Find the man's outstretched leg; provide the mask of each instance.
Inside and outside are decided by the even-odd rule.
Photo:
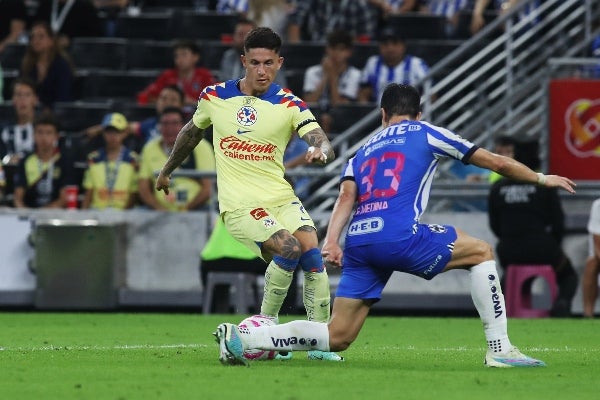
[[[508,337],[506,311],[505,302],[496,268],[495,261],[490,260],[471,267],[470,274],[472,299],[482,320],[488,347],[484,362],[485,366],[502,368],[513,367],[536,367],[545,366],[544,362],[527,356],[520,352],[516,347],[512,345]]]
[[[299,263],[304,272],[303,300],[307,315],[309,321],[328,323],[330,318],[330,301],[331,301],[329,280],[320,251],[316,248],[312,248],[304,253],[301,257]],[[308,359],[315,360],[342,361],[345,359],[334,352],[316,350],[310,350],[307,355]]]

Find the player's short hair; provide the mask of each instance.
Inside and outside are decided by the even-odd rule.
[[[244,43],[244,51],[247,52],[251,49],[260,48],[271,50],[278,54],[279,54],[282,45],[282,41],[279,35],[271,29],[267,27],[258,27],[250,31],[246,37]]]
[[[348,31],[344,30],[334,30],[327,35],[327,47],[333,48],[338,46],[342,46],[345,48],[352,48],[353,44],[353,37]]]
[[[395,83],[391,83],[386,86],[381,98],[381,106],[385,111],[388,118],[394,115],[408,115],[412,118],[416,118],[417,114],[421,111],[419,91],[415,87],[408,85]]]

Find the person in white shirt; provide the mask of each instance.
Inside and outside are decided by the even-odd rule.
[[[305,72],[303,88],[303,97],[306,102],[317,104],[320,111],[320,123],[325,132],[330,132],[330,128],[333,121],[329,113],[330,108],[340,104],[355,102],[357,100],[361,76],[361,71],[348,63],[353,51],[353,36],[346,31],[339,30],[328,33],[325,54],[320,64],[309,67]]]
[[[586,261],[582,282],[583,294],[583,316],[587,318],[592,318],[594,314],[595,303],[598,297],[598,277],[600,273],[600,199],[596,199],[592,205],[587,228],[590,235],[590,255]]]

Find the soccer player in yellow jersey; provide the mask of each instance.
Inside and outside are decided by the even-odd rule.
[[[305,103],[289,91],[272,82],[284,62],[279,52],[282,43],[279,36],[269,28],[260,27],[252,30],[246,37],[241,61],[246,72],[243,78],[224,82],[205,88],[201,95],[193,118],[179,132],[175,146],[156,181],[156,189],[169,192],[170,174],[190,153],[200,141],[206,128],[213,125],[213,144],[216,162],[218,197],[221,216],[229,233],[268,262],[261,314],[276,319],[291,282],[294,270],[299,266],[304,272],[303,300],[309,320],[328,322],[330,315],[330,295],[328,278],[318,246],[318,241],[313,221],[284,177],[283,153],[293,131],[310,145],[306,155],[307,162],[325,164],[335,158],[331,144]],[[336,353],[315,351],[309,353],[309,359],[343,360]]]

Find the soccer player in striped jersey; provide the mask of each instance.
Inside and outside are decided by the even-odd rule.
[[[488,349],[483,363],[490,367],[538,367],[546,364],[523,354],[509,341],[505,305],[492,249],[489,244],[449,225],[423,224],[418,221],[426,208],[436,168],[441,159],[449,157],[499,172],[512,179],[563,189],[574,194],[573,181],[560,176],[537,173],[513,159],[495,154],[477,146],[449,130],[421,120],[420,97],[416,88],[407,85],[391,84],[384,91],[381,102],[383,129],[372,136],[345,165],[341,175],[340,192],[332,213],[322,251],[326,261],[343,269],[334,302],[331,321],[327,324],[308,321],[296,321],[276,326],[240,329],[234,324],[222,323],[215,332],[220,346],[221,360],[228,364],[244,363],[243,352],[246,348],[281,351],[304,350],[343,351],[356,339],[372,305],[381,299],[382,291],[394,271],[400,271],[430,280],[440,273],[455,269],[469,270],[472,299],[483,323]],[[339,244],[342,232],[349,220],[344,251]]]
[[[305,161],[323,165],[335,158],[331,144],[304,101],[273,82],[284,60],[279,53],[282,44],[280,36],[269,28],[259,27],[251,31],[246,37],[241,61],[246,71],[242,79],[230,80],[207,87],[201,94],[194,117],[179,132],[173,149],[156,182],[156,188],[168,194],[170,174],[191,152],[204,136],[204,130],[213,125],[213,146],[215,154],[219,208],[221,217],[231,235],[269,263],[265,276],[264,296],[261,307],[261,314],[276,320],[297,267],[303,268],[304,276],[304,303],[309,320],[326,323],[330,316],[330,302],[329,281],[319,249],[314,223],[284,176],[283,154],[294,129],[309,145]],[[342,360],[336,353],[317,351],[309,353],[310,359]]]

